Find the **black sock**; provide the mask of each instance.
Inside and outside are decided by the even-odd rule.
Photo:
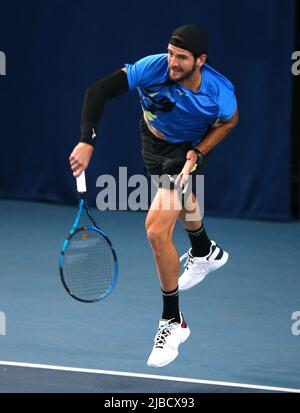
[[[179,302],[179,293],[178,286],[176,289],[168,292],[161,290],[162,291],[163,299],[163,308],[162,319],[170,320],[171,319],[175,319],[174,321],[180,323]]]
[[[207,235],[203,223],[199,229],[194,231],[190,230],[186,230],[191,242],[192,248],[192,255],[196,257],[203,257],[209,254],[211,245],[211,242]]]

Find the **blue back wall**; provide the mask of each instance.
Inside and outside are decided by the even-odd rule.
[[[67,0],[35,1],[20,2],[13,0],[9,2],[0,1],[0,50],[5,52],[7,60],[6,76],[0,76],[0,196],[14,198],[70,203],[76,199],[74,180],[69,168],[68,157],[79,137],[81,105],[86,87],[98,79],[129,63],[147,55],[166,51],[169,36],[176,27],[188,23],[200,23],[210,32],[210,58],[212,65],[235,84],[240,116],[239,126],[212,152],[205,179],[205,214],[221,216],[285,220],[290,218],[290,169],[292,82],[291,68],[295,26],[294,21],[295,1],[265,0],[250,2],[212,0],[208,2],[201,1],[143,2],[138,1],[114,2]],[[136,91],[111,100],[107,106],[98,132],[98,144],[88,171],[90,199],[92,203],[100,189],[96,187],[96,178],[102,174],[118,175],[118,166],[128,166],[128,174],[143,173],[143,165],[140,153],[139,121],[141,113]]]

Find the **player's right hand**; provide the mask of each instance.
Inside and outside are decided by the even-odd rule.
[[[94,149],[95,148],[91,145],[86,143],[80,142],[82,143],[77,144],[73,150],[69,158],[70,163],[73,173],[74,177],[77,177],[87,168],[93,153]]]
[[[188,181],[189,177],[191,173],[195,168],[195,164],[196,164],[198,158],[196,153],[192,150],[190,150],[189,152],[188,150],[186,157],[186,161],[182,170],[178,175],[175,182],[175,185],[179,187],[183,190]]]

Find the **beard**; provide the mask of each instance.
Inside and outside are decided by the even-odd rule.
[[[182,75],[176,78],[171,76],[171,70],[169,67],[169,78],[171,81],[180,82],[181,82],[188,79],[189,78],[193,75],[196,69],[196,63],[195,61],[193,68],[191,70],[184,72],[182,72]]]

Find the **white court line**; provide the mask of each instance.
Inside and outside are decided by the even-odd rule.
[[[277,387],[265,386],[249,384],[228,382],[205,380],[188,378],[168,376],[157,375],[137,373],[133,373],[116,371],[71,367],[51,365],[18,362],[4,361],[0,361],[0,365],[8,366],[27,367],[33,368],[53,370],[73,372],[88,373],[98,374],[119,376],[141,378],[180,382],[200,384],[206,384],[210,385],[243,388],[262,390],[276,391],[281,392],[300,393],[300,389]]]

